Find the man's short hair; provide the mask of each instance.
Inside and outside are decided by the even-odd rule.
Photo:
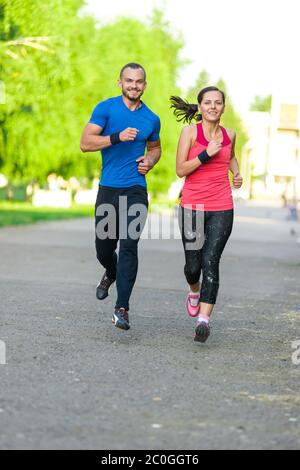
[[[134,69],[141,69],[143,71],[144,75],[145,82],[146,80],[146,72],[144,68],[144,67],[137,63],[129,63],[122,67],[122,68],[120,72],[120,78],[122,78],[123,73],[125,69],[129,68]]]

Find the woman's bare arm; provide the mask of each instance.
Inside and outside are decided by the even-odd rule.
[[[232,141],[231,158],[230,157],[229,168],[230,170],[233,175],[233,184],[236,189],[238,189],[242,186],[243,182],[243,178],[240,174],[239,165],[237,159],[235,155],[235,150],[236,136],[235,132],[231,131],[227,131]]]
[[[191,148],[193,144],[193,140],[195,140],[195,126],[187,126],[183,128],[179,139],[177,151],[176,166],[176,173],[179,178],[184,177],[189,175],[193,173],[197,169],[201,166],[200,160],[196,157],[188,162],[188,155]]]

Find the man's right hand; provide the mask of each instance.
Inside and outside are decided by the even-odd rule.
[[[124,131],[120,132],[119,137],[122,142],[133,141],[134,141],[139,131],[138,129],[128,127],[130,128],[126,128]]]
[[[215,156],[221,149],[222,148],[222,144],[213,140],[211,141],[210,141],[208,146],[207,149],[207,154],[211,157]]]

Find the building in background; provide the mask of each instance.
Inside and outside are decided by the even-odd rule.
[[[242,171],[245,176],[245,186],[251,198],[282,199],[283,203],[295,206],[300,197],[300,97],[293,96],[293,90],[277,91],[272,95],[272,108],[270,113],[260,112],[249,112],[244,118],[245,126],[249,136],[249,140],[243,149],[242,162]]]

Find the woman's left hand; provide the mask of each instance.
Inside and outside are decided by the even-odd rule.
[[[237,189],[241,188],[241,187],[243,183],[243,179],[241,175],[239,174],[241,173],[237,173],[233,175],[233,184],[235,189]]]

